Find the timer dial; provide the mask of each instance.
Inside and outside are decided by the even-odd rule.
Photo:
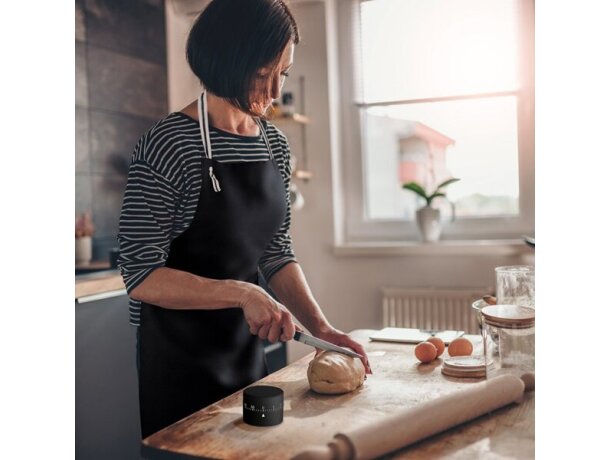
[[[279,424],[283,421],[283,406],[284,394],[282,389],[271,386],[259,385],[246,388],[243,393],[243,419],[245,423],[256,426],[273,426]]]

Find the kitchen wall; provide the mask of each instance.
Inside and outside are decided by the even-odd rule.
[[[91,210],[96,230],[94,237],[94,260],[108,260],[108,249],[116,246],[120,208],[125,187],[127,170],[134,147],[141,135],[160,118],[167,114],[167,65],[166,54],[165,9],[163,0],[76,0],[76,105],[75,109],[76,131],[76,213]]]
[[[480,255],[444,255],[440,254],[376,256],[336,255],[334,251],[334,212],[339,211],[333,207],[333,177],[332,150],[336,144],[331,131],[330,108],[329,71],[327,41],[327,6],[322,2],[292,2],[292,9],[300,28],[302,40],[295,50],[295,64],[284,87],[285,91],[294,91],[297,96],[297,109],[300,109],[299,76],[305,76],[305,112],[312,119],[306,130],[306,145],[309,169],[315,174],[309,183],[297,182],[305,198],[305,208],[293,213],[292,235],[296,255],[307,277],[313,292],[328,318],[334,326],[346,331],[361,328],[378,328],[382,325],[380,287],[386,286],[451,288],[455,287],[494,286],[493,267],[500,265],[508,265],[526,262],[533,263],[533,257]],[[173,111],[184,105],[184,101],[195,97],[199,89],[193,80],[170,79],[170,107]],[[182,51],[189,20],[175,16],[168,11],[168,49]],[[289,137],[293,151],[298,155],[302,154],[299,130],[281,127]],[[309,347],[296,343],[289,343],[289,362],[309,353]],[[183,67],[169,69],[176,75],[186,71]],[[184,66],[178,58],[173,65]],[[347,155],[343,161],[351,161]]]

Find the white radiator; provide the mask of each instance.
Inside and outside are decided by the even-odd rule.
[[[445,329],[460,330],[473,334],[480,333],[475,313],[471,306],[474,301],[492,292],[490,288],[444,289],[395,288],[385,287],[382,289],[383,301],[383,327],[397,327],[416,328],[430,330],[441,330]]]

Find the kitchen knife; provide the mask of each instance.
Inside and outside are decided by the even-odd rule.
[[[333,344],[329,342],[323,340],[304,333],[300,331],[296,331],[294,336],[294,340],[320,349],[338,352],[356,358],[361,358],[363,356],[353,351]]]

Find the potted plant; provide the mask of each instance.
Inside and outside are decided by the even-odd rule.
[[[81,213],[76,215],[75,232],[75,260],[76,264],[87,264],[91,262],[92,256],[92,237],[95,231],[90,212]]]
[[[412,182],[404,183],[402,187],[415,193],[423,198],[426,202],[425,206],[419,208],[416,212],[416,220],[423,242],[434,242],[438,241],[441,233],[440,210],[432,207],[433,200],[440,197],[446,198],[446,194],[443,189],[451,184],[460,180],[457,178],[451,178],[438,185],[430,194],[426,193],[425,188],[416,182]],[[454,218],[454,212],[452,218]]]

